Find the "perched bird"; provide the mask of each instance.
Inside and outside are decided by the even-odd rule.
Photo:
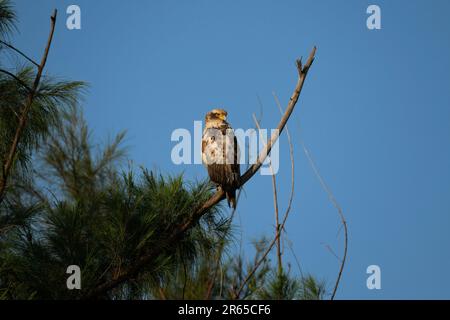
[[[202,138],[202,159],[203,163],[207,168],[208,174],[212,182],[216,183],[225,193],[229,205],[236,209],[236,191],[239,187],[240,176],[239,153],[239,147],[233,130],[226,120],[227,112],[222,109],[214,109],[206,114],[205,121],[205,126]]]

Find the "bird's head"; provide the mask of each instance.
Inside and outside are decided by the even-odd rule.
[[[206,118],[205,116],[206,121],[211,121],[215,120],[226,121],[227,116],[227,112],[225,110],[221,109],[214,109],[212,110],[206,114]]]

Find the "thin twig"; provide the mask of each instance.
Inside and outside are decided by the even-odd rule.
[[[23,87],[29,92],[32,92],[32,89],[22,80],[12,73],[6,70],[2,69],[0,69],[0,72],[5,74],[9,76],[15,80]]]
[[[274,206],[275,220],[275,232],[278,233],[280,232],[279,227],[280,226],[279,221],[279,212],[278,199],[276,179],[271,162],[269,158],[269,167],[272,174],[271,175],[273,195]],[[259,95],[257,95],[257,99],[260,107],[260,115],[258,119],[256,118],[255,114],[252,114],[253,119],[256,126],[260,133],[260,126],[262,121],[263,109],[263,104],[261,99]],[[278,271],[281,272],[282,266],[282,260],[281,241],[281,237],[278,237],[277,246],[277,259]]]
[[[279,217],[279,213],[278,196],[276,178],[271,159],[268,157],[269,163],[269,167],[271,172],[271,176],[273,195],[274,208],[275,218],[275,234],[277,239],[276,243],[277,249],[277,259],[278,273],[280,274],[282,270],[282,262],[281,243],[281,239]],[[259,132],[261,132],[260,122],[256,118],[255,114],[253,114],[253,118],[256,126]],[[260,135],[260,139],[264,142]]]
[[[167,300],[167,298],[162,287],[159,287],[159,291],[158,289],[160,295],[160,299],[163,300]]]
[[[291,191],[287,209],[286,208],[286,212],[289,212],[291,210],[294,196],[295,178],[295,170],[294,152],[292,140],[290,132],[287,123],[286,126],[286,133],[288,141],[289,149],[290,153],[291,171]],[[282,113],[283,115],[283,110],[281,106],[280,102],[276,94],[274,92],[273,94],[274,98],[277,106],[278,106],[281,115]]]
[[[184,276],[184,280],[182,292],[182,300],[186,299],[185,298],[185,292],[187,285],[187,268],[183,257],[183,262]]]
[[[0,43],[8,47],[13,50],[19,54],[27,60],[33,64],[37,67],[39,68],[40,66],[39,64],[34,61],[34,60],[30,58],[25,54],[21,51],[10,44],[2,40],[0,40]]]
[[[302,67],[301,59],[297,60],[297,67],[299,75],[298,81],[295,89],[289,101],[288,106],[286,110],[277,127],[276,131],[269,141],[264,149],[260,154],[256,163],[251,166],[249,170],[247,170],[241,178],[241,185],[247,182],[259,169],[269,153],[273,145],[277,140],[279,136],[282,132],[287,123],[298,100],[300,94],[309,69],[313,63],[316,50],[314,46],[304,67]]]
[[[293,244],[291,240],[290,240],[286,234],[285,233],[285,238],[288,244],[289,249],[290,249],[293,256],[295,260],[297,266],[299,270],[300,274],[301,277],[304,278],[304,274],[302,269],[301,266],[300,261],[297,256],[293,248]]]
[[[324,246],[338,261],[342,263],[342,259],[337,255],[330,245],[326,243],[322,243],[323,246],[324,244]]]
[[[301,144],[303,148],[305,154],[312,168],[322,187],[327,194],[330,200],[334,206],[337,210],[344,230],[344,252],[341,262],[338,275],[336,281],[331,297],[331,300],[334,300],[342,275],[346,260],[347,255],[348,243],[348,233],[347,224],[342,209],[335,198],[333,194],[329,188],[320,174],[315,163],[310,154],[303,141],[301,139]]]

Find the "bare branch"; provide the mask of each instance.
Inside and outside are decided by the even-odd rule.
[[[287,123],[286,126],[286,133],[288,141],[289,149],[290,153],[291,171],[291,191],[287,209],[286,210],[285,214],[286,214],[291,210],[294,196],[295,178],[295,171],[294,152],[292,140],[289,129]],[[274,92],[273,94],[274,98],[277,105],[279,109],[281,116],[283,113],[283,111],[279,100],[276,94]]]
[[[346,260],[347,255],[348,243],[348,233],[347,224],[342,209],[335,198],[333,194],[318,171],[317,167],[308,150],[301,139],[301,142],[304,152],[308,159],[312,168],[322,187],[327,194],[330,200],[334,206],[337,210],[344,230],[344,254],[341,260],[331,249],[331,247],[328,247],[329,249],[341,262],[338,275],[336,281],[331,297],[331,300],[334,300],[342,275]]]
[[[278,268],[278,272],[281,272],[282,268],[282,264],[281,241],[279,215],[278,196],[276,178],[270,158],[269,159],[269,167],[271,172],[271,176],[273,195],[274,208],[275,218],[275,234],[277,239],[276,243],[277,247],[277,256]],[[261,129],[259,121],[256,118],[255,114],[253,114],[253,118],[259,133]]]
[[[241,185],[245,184],[259,169],[267,156],[270,152],[273,145],[276,141],[283,130],[298,100],[300,94],[309,69],[314,60],[316,49],[316,47],[313,47],[307,62],[303,68],[299,60],[297,61],[297,65],[299,76],[297,84],[294,92],[291,97],[287,108],[277,127],[278,132],[273,135],[264,149],[260,154],[256,163],[251,166],[249,170],[247,170],[241,178]]]
[[[19,54],[27,60],[33,64],[37,67],[39,68],[40,66],[39,64],[34,61],[34,60],[30,58],[21,51],[10,44],[4,41],[0,40],[0,43],[6,46]]]
[[[285,235],[285,239],[287,240],[288,246],[291,251],[291,255],[292,254],[294,258],[298,269],[300,273],[300,275],[303,279],[304,275],[303,270],[302,270],[300,262],[294,250],[292,241],[290,240],[286,234]]]

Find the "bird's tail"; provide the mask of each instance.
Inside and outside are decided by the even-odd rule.
[[[226,198],[227,198],[228,206],[234,208],[232,209],[236,209],[236,190],[232,190],[232,191],[229,190],[225,192]]]

